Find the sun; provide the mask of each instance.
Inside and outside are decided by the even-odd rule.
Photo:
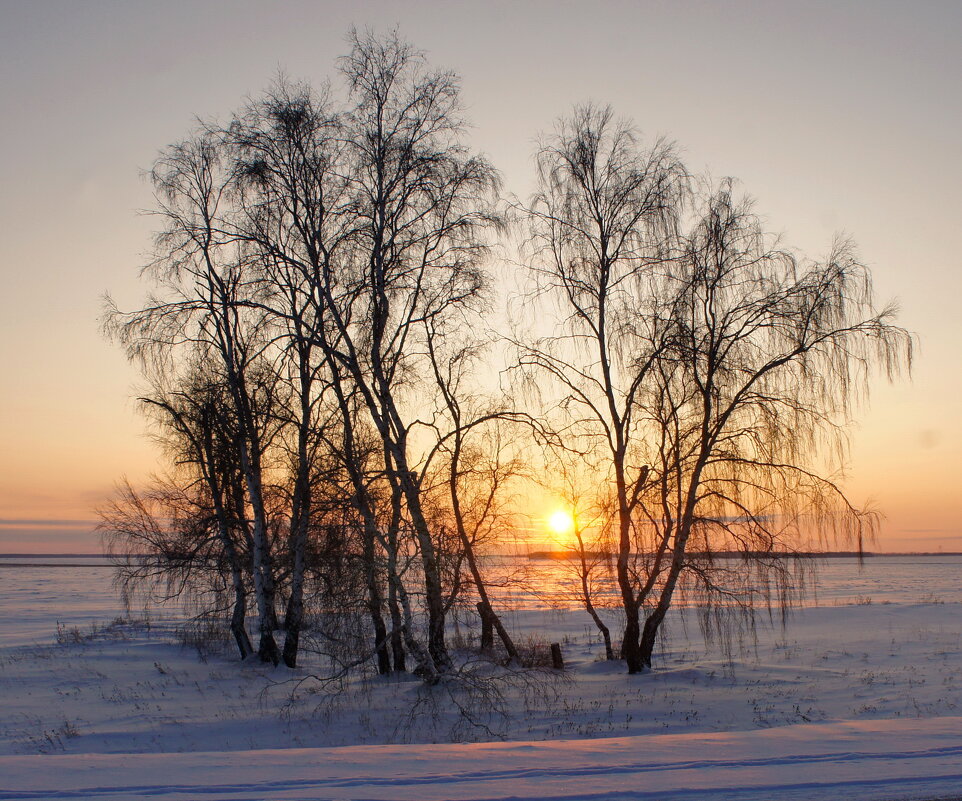
[[[550,515],[547,521],[548,526],[553,533],[560,535],[567,534],[573,530],[575,524],[573,516],[570,512],[562,509],[558,509]]]

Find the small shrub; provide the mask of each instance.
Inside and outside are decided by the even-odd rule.
[[[83,633],[79,627],[75,626],[69,627],[65,624],[57,620],[56,629],[56,640],[59,645],[78,644],[83,642],[89,638]]]
[[[206,661],[209,656],[224,656],[231,652],[233,639],[230,632],[224,622],[209,618],[204,618],[197,620],[191,621],[179,627],[176,631],[176,639],[182,647],[195,649],[202,661]]]
[[[516,639],[515,644],[517,648],[522,666],[528,668],[552,668],[552,660],[550,644],[543,636],[532,635]]]

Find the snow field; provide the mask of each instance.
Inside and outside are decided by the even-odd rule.
[[[409,746],[366,746],[217,753],[0,757],[0,768],[8,783],[0,799],[74,798],[106,801],[119,798],[216,799],[362,799],[390,801],[591,799],[595,801],[711,799],[715,801],[807,801],[891,799],[950,793],[962,786],[962,747],[958,737],[962,717],[802,725],[732,733],[640,736],[539,742]]]
[[[693,612],[672,614],[667,641],[652,672],[629,678],[622,663],[607,663],[593,623],[578,609],[527,608],[507,614],[506,621],[520,641],[561,644],[567,669],[504,672],[461,653],[458,677],[432,689],[411,677],[358,676],[338,683],[321,683],[309,654],[296,671],[238,662],[230,650],[202,649],[183,644],[170,622],[90,624],[82,607],[69,610],[77,624],[60,625],[36,610],[36,636],[0,635],[0,799],[275,799],[548,799],[748,801],[849,799],[863,801],[962,797],[962,603],[935,588],[929,598],[888,600],[885,592],[834,598],[797,611],[784,627],[762,615],[755,633],[743,630],[727,652],[718,642],[706,643]],[[451,633],[451,643],[470,639],[466,618]]]
[[[628,677],[622,664],[601,662],[597,638],[576,611],[519,613],[513,623],[526,631],[547,633],[563,643],[566,671],[525,671],[487,682],[496,672],[483,663],[465,666],[461,679],[431,690],[412,678],[368,677],[331,688],[312,678],[310,661],[296,671],[238,662],[231,654],[201,656],[195,649],[178,645],[169,628],[117,625],[55,645],[0,649],[0,699],[4,720],[0,754],[216,751],[376,744],[591,737],[742,730],[837,720],[912,719],[962,714],[962,637],[959,604],[893,605],[816,607],[798,612],[786,629],[759,630],[757,641],[745,641],[730,660],[706,648],[694,624],[673,620],[673,637],[651,673]]]
[[[620,663],[601,662],[598,638],[577,611],[532,610],[515,613],[510,623],[528,637],[562,641],[567,670],[523,672],[491,684],[492,670],[483,664],[464,666],[461,680],[430,690],[414,679],[367,677],[333,689],[312,679],[310,663],[296,671],[238,662],[229,654],[204,654],[178,643],[170,626],[122,625],[62,631],[60,644],[0,648],[0,798],[262,798],[475,799],[539,798],[656,799],[892,799],[943,796],[962,789],[962,639],[959,604],[860,604],[801,609],[784,629],[777,625],[744,637],[729,659],[705,645],[694,620],[672,619],[672,636],[653,672],[629,678]],[[483,741],[501,738],[511,742],[451,745],[450,740]]]

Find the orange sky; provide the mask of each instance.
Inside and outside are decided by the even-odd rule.
[[[475,146],[503,171],[507,191],[526,197],[532,189],[534,136],[577,101],[609,102],[648,133],[676,138],[691,169],[738,177],[774,230],[805,252],[822,255],[838,230],[851,234],[874,274],[880,299],[899,299],[902,324],[918,334],[920,347],[913,379],[892,388],[876,382],[871,407],[855,431],[847,485],[856,504],[871,500],[886,515],[877,550],[962,550],[962,457],[962,271],[957,240],[962,172],[957,133],[962,129],[962,51],[955,40],[962,27],[962,6],[956,3],[756,3],[660,2],[328,3],[303,1],[278,4],[251,2],[164,3],[130,2],[4,3],[0,37],[0,94],[5,120],[0,132],[0,261],[4,290],[0,298],[0,552],[96,551],[98,541],[89,533],[94,510],[124,473],[136,482],[152,471],[156,457],[130,399],[137,375],[97,330],[102,292],[109,290],[128,308],[145,294],[136,276],[149,242],[152,221],[136,213],[152,203],[141,173],[161,147],[187,132],[193,116],[224,115],[267,84],[278,70],[319,83],[331,75],[349,26],[401,24],[401,33],[428,52],[433,63],[460,72]]]

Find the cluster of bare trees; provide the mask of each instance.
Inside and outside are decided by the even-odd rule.
[[[488,282],[481,268],[488,232],[501,223],[494,206],[497,175],[485,159],[469,154],[461,142],[457,82],[451,74],[429,70],[420,55],[397,39],[355,38],[341,68],[349,89],[346,103],[284,81],[225,125],[203,124],[190,138],[163,151],[151,174],[164,227],[157,239],[157,259],[148,269],[161,291],[140,311],[108,313],[108,326],[152,379],[152,393],[146,398],[189,485],[190,508],[176,516],[167,496],[153,516],[163,530],[161,541],[132,538],[127,512],[144,501],[134,492],[108,512],[105,529],[115,548],[161,557],[160,566],[140,558],[129,569],[134,575],[175,565],[208,583],[212,559],[234,595],[233,629],[243,657],[252,651],[244,636],[244,613],[252,595],[260,659],[295,665],[308,591],[327,612],[362,597],[374,631],[372,652],[381,671],[404,670],[410,654],[418,671],[433,678],[450,665],[444,620],[465,578],[465,559],[480,582],[472,549],[499,511],[495,503],[467,513],[457,505],[462,471],[472,469],[476,485],[489,476],[495,491],[502,471],[498,463],[464,465],[471,442],[497,424],[497,412],[480,409],[468,382]],[[426,644],[417,637],[407,573],[416,571],[427,622]],[[286,633],[281,650],[273,639],[279,627]]]
[[[201,596],[230,628],[241,656],[295,665],[306,629],[341,666],[374,663],[380,672],[414,670],[432,683],[452,667],[445,624],[453,606],[470,598],[511,659],[519,654],[486,589],[481,549],[510,527],[510,489],[534,440],[556,456],[555,467],[591,476],[578,494],[584,597],[593,611],[588,547],[612,551],[624,620],[621,653],[632,673],[650,664],[658,631],[676,594],[697,588],[705,607],[750,610],[765,591],[784,594],[792,586],[784,555],[812,545],[811,534],[831,522],[860,536],[864,518],[821,471],[817,454],[843,434],[842,427],[874,361],[896,371],[908,355],[908,338],[892,322],[892,309],[874,310],[868,274],[843,243],[823,262],[805,262],[776,246],[729,185],[698,192],[669,142],[646,147],[606,109],[584,107],[560,123],[538,153],[541,189],[529,204],[501,204],[497,171],[464,145],[456,76],[431,69],[420,54],[398,38],[351,34],[351,52],[339,64],[347,96],[282,81],[224,124],[206,123],[160,155],[151,173],[161,227],[148,273],[157,289],[141,310],[107,312],[107,329],[142,366],[150,388],[143,399],[173,465],[168,477],[138,491],[128,486],[104,514],[104,537],[115,553],[136,554],[120,568],[127,587],[161,579],[165,592]],[[486,266],[491,246],[512,217],[528,233],[529,309],[547,303],[562,319],[556,331],[513,335],[516,374],[540,392],[481,392],[496,382],[484,348],[494,287]]]

